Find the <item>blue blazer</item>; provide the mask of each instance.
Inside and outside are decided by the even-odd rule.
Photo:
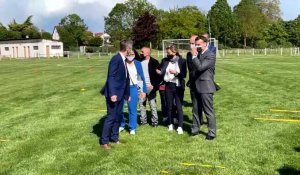
[[[100,93],[106,97],[106,98],[110,98],[111,96],[116,95],[117,97],[117,101],[122,101],[120,100],[128,99],[130,90],[129,83],[129,75],[126,72],[125,66],[122,58],[120,54],[121,53],[119,53],[112,57],[112,58],[109,63],[107,79],[105,84]],[[126,75],[126,73],[127,74],[127,78]]]
[[[141,62],[135,59],[134,58],[134,63],[137,70],[137,73],[143,82],[143,89],[142,89],[144,93],[147,93],[147,89],[144,75],[142,67]]]
[[[209,42],[208,48],[212,53],[216,55],[216,47],[214,46],[210,43]]]

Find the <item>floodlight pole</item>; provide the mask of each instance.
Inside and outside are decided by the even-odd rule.
[[[209,38],[213,37],[211,35],[210,21],[208,14],[207,15],[209,28]]]

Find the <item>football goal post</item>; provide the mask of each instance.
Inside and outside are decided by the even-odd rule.
[[[185,58],[188,51],[189,53],[190,49],[189,39],[167,39],[162,41],[163,57],[163,59],[166,55],[165,49],[170,46],[175,44],[179,51],[179,54],[183,56]],[[210,44],[216,47],[217,54],[218,56],[218,40],[217,40],[214,38],[210,38],[209,40]]]

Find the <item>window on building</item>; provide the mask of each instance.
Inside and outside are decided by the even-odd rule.
[[[34,51],[35,50],[38,50],[38,46],[33,46]]]
[[[52,44],[51,49],[61,49],[61,46],[59,45],[53,45]]]
[[[9,47],[5,47],[5,51],[9,51]]]

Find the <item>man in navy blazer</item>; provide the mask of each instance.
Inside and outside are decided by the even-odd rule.
[[[100,142],[101,142],[101,146],[105,149],[110,149],[109,142],[110,141],[120,145],[119,138],[119,127],[122,114],[122,109],[124,100],[130,100],[129,91],[130,90],[129,85],[129,77],[126,65],[126,57],[131,53],[132,47],[132,42],[127,40],[120,41],[120,52],[114,56],[112,58],[109,63],[107,79],[105,84],[100,93],[106,97],[107,112],[107,116],[104,122],[103,129]]]

